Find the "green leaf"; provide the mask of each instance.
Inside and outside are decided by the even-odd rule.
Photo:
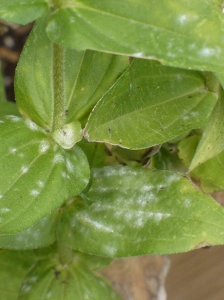
[[[62,8],[56,11],[51,15],[49,24],[47,30],[49,37],[54,41],[62,45],[81,50],[88,49],[122,54],[151,59],[159,59],[162,63],[185,68],[194,68],[204,70],[222,71],[224,66],[222,58],[224,54],[224,43],[223,39],[224,31],[224,26],[222,10],[216,3],[208,0],[189,1],[183,0],[162,0],[158,1],[154,0],[149,1],[147,0],[116,0],[112,1],[96,0],[68,0],[63,3]]]
[[[21,116],[18,110],[16,105],[14,105],[16,104],[8,101],[0,101],[0,117],[7,116],[5,115],[10,115]]]
[[[23,230],[33,225],[47,215],[52,211],[62,205],[64,201],[73,196],[78,194],[84,189],[88,182],[89,176],[89,169],[87,160],[81,149],[75,147],[71,150],[64,150],[55,144],[47,133],[41,128],[29,120],[25,120],[21,118],[13,116],[8,116],[0,120],[0,141],[1,145],[0,152],[0,167],[1,171],[0,192],[0,210],[1,214],[0,223],[0,234],[12,234]]]
[[[91,51],[78,52],[70,49],[64,49],[64,67],[63,78],[60,82],[61,91],[64,92],[65,118],[65,123],[70,123],[78,119],[84,127],[89,114],[96,103],[108,90],[119,76],[128,66],[128,58]],[[52,70],[54,66],[54,48],[53,44],[46,35],[45,30],[47,18],[37,21],[30,35],[23,51],[17,69],[15,83],[16,98],[19,109],[22,114],[41,126],[51,131],[53,122],[52,108],[55,100],[54,98],[55,84],[59,84],[52,75]]]
[[[56,300],[87,299],[97,300],[101,299],[110,300],[120,299],[110,287],[98,276],[94,274],[82,260],[77,253],[74,257],[72,264],[68,265],[63,265],[53,260],[44,260],[39,262],[30,270],[25,279],[21,288],[20,294],[18,299],[21,300],[52,299]]]
[[[13,249],[19,249],[23,250],[28,249],[33,249],[46,246],[51,244],[56,240],[55,232],[57,221],[57,212],[53,212],[45,217],[40,221],[33,226],[22,231],[18,233],[10,235],[0,235],[0,248]]]
[[[199,165],[217,155],[224,150],[224,117],[223,119],[224,113],[224,91],[222,90],[220,94],[220,97],[210,117],[206,126],[201,140],[199,144],[195,154],[190,165],[189,169],[192,170]]]
[[[44,15],[49,11],[48,2],[47,0],[32,0],[34,1],[26,0],[1,0],[0,14],[0,18],[9,22],[12,22],[24,25],[37,19]]]
[[[214,157],[201,164],[194,169],[190,172],[190,176],[200,182],[201,187],[205,192],[210,193],[217,191],[224,190],[224,180],[223,176],[224,166],[224,150],[221,153]],[[200,140],[200,136],[191,136],[183,140],[178,144],[178,154],[179,156],[188,168],[194,155]]]
[[[22,283],[23,279],[28,271],[33,262],[35,262],[35,257],[31,251],[15,251],[1,250],[0,253],[0,294],[2,300],[17,300],[18,298],[19,290]]]
[[[166,142],[179,135],[192,129],[203,127],[211,113],[217,99],[217,94],[208,92],[204,84],[204,77],[198,72],[161,66],[158,62],[145,60],[135,59],[129,69],[120,77],[116,83],[104,97],[98,103],[90,116],[84,132],[86,139],[90,141],[98,141],[110,143],[133,149],[139,149],[148,147]]]
[[[66,124],[61,128],[56,130],[52,133],[52,137],[54,141],[58,144],[64,149],[70,149],[78,142],[82,139],[83,135],[83,134],[80,122],[76,121],[73,122],[68,124]]]
[[[58,237],[60,241],[68,246],[83,252],[112,257],[132,256],[146,254],[162,254],[182,252],[208,244],[224,244],[224,231],[223,227],[224,209],[211,198],[196,188],[189,180],[174,172],[126,167],[109,167],[95,170],[92,185],[83,199],[75,202],[65,211],[58,229]]]
[[[87,157],[90,167],[91,168],[103,167],[107,165],[106,162],[107,154],[105,145],[101,143],[90,143],[83,139],[78,145],[84,152]]]
[[[179,172],[183,174],[187,172],[187,169],[183,163],[180,159],[178,155],[178,149],[173,143],[169,148],[169,145],[165,144],[161,147],[161,148],[159,152],[152,156],[150,160],[150,168],[153,168],[161,170],[167,170],[172,171]]]

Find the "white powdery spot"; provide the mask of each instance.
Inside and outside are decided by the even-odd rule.
[[[32,282],[33,283],[37,281],[38,277],[39,276],[32,276],[30,277],[29,277],[27,281],[30,282]]]
[[[187,20],[188,19],[187,15],[183,15],[185,14],[181,15],[178,16],[178,20],[180,24],[184,24]]]
[[[25,293],[29,292],[31,290],[32,286],[30,285],[24,284],[22,288],[22,292]]]
[[[105,244],[103,247],[103,251],[107,254],[111,255],[111,257],[115,256],[115,255],[117,252],[117,248],[111,245],[109,245]]]
[[[66,172],[63,171],[61,174],[63,178],[66,178],[67,176]]]
[[[74,171],[74,167],[72,163],[69,159],[66,160],[66,164],[67,170],[71,173],[75,172]]]
[[[2,120],[0,120],[0,124],[4,124],[5,122]]]
[[[37,131],[38,130],[38,126],[33,122],[30,120],[26,119],[25,122],[28,128],[32,131]]]
[[[186,207],[189,207],[191,204],[191,200],[190,199],[186,199],[183,201],[183,205]]]
[[[86,222],[90,224],[98,229],[103,231],[105,232],[109,232],[113,233],[114,232],[113,228],[111,228],[108,226],[93,220],[86,218],[84,219],[82,219]]]
[[[216,47],[216,49],[212,48],[205,47],[203,48],[199,51],[199,55],[203,57],[207,57],[216,56],[214,55],[220,54],[221,50],[219,47]]]
[[[54,164],[57,163],[64,163],[64,159],[63,155],[62,155],[58,153],[54,156],[53,162]]]
[[[171,175],[166,179],[169,184],[173,183],[171,182],[175,182],[181,179],[180,178],[178,175],[179,174],[173,174]]]
[[[146,185],[142,187],[141,190],[145,192],[150,191],[155,187],[152,186]]]
[[[162,220],[163,219],[165,219],[171,216],[171,214],[167,213],[154,213],[154,218],[156,222],[158,222]]]
[[[24,174],[28,172],[29,168],[24,166],[22,166],[21,169],[22,173]]]
[[[0,199],[4,198],[3,197],[3,195],[0,195]]]
[[[24,153],[19,153],[19,155],[18,153],[19,157],[23,158],[24,157],[25,157]]]
[[[1,208],[0,212],[1,210],[1,213],[7,213],[11,211],[12,210],[6,207],[5,208]]]
[[[144,57],[144,53],[142,52],[137,52],[139,53],[134,53],[133,56],[139,58]]]
[[[33,189],[35,190],[31,190],[30,195],[34,196],[38,196],[40,193],[40,191]]]
[[[5,118],[12,121],[13,122],[17,122],[21,120],[21,118],[20,117],[9,115],[11,116],[6,116]]]
[[[171,58],[176,58],[176,54],[172,52],[167,52],[167,56]]]
[[[9,152],[13,154],[17,152],[17,148],[9,148]]]
[[[43,182],[39,180],[37,183],[37,184],[39,187],[43,187],[44,186],[44,182]]]
[[[42,141],[41,141],[39,149],[40,153],[43,153],[47,151],[50,147],[50,145],[48,141],[44,140]]]

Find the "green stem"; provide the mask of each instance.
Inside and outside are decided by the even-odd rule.
[[[57,245],[58,243],[58,249],[60,261],[63,264],[67,264],[67,265],[71,263],[73,259],[73,250],[70,248],[66,246],[60,242],[58,240]]]
[[[64,85],[64,47],[61,46],[53,43],[53,83],[54,101],[53,116],[53,120],[52,131],[54,131],[60,128],[64,125],[65,121],[65,116]]]

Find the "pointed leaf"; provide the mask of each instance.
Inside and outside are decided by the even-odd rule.
[[[158,59],[163,63],[175,66],[187,68],[195,68],[203,70],[213,70],[222,71],[224,64],[222,58],[224,54],[224,43],[223,39],[224,31],[222,9],[215,1],[201,0],[194,1],[178,0],[163,0],[157,1],[139,0],[116,0],[112,1],[98,0],[70,0],[64,2],[61,9],[54,12],[51,16],[47,31],[51,39],[57,43],[80,50],[89,49],[128,55],[150,59],[154,58]]]
[[[201,140],[198,146],[195,154],[190,165],[189,169],[192,170],[199,165],[217,155],[224,150],[224,117],[223,119],[224,113],[224,93],[222,90],[221,96],[216,105],[210,117],[206,126]]]
[[[18,299],[20,300],[49,299],[59,300],[81,299],[88,299],[97,300],[101,299],[110,300],[118,300],[119,298],[111,288],[98,276],[97,276],[89,270],[86,264],[79,260],[79,256],[78,254],[74,257],[72,265],[63,265],[51,260],[44,260],[37,263],[30,271],[25,279],[21,288],[20,294]]]
[[[214,157],[201,164],[195,168],[190,172],[190,176],[200,182],[201,187],[205,192],[210,193],[217,191],[224,190],[224,179],[223,175],[224,167],[224,151],[223,151]],[[188,168],[197,148],[200,138],[199,136],[190,136],[190,137],[181,141],[178,145],[178,155]]]
[[[35,261],[35,257],[31,251],[17,251],[1,250],[0,253],[0,294],[2,300],[17,300],[19,292],[23,279],[28,271],[30,267]]]
[[[112,257],[132,256],[146,254],[160,254],[182,252],[207,244],[224,244],[224,231],[223,227],[224,209],[211,198],[200,191],[187,179],[177,173],[166,171],[124,167],[108,167],[95,170],[92,185],[82,201],[75,202],[65,211],[58,229],[58,236],[63,244],[83,252]]]
[[[88,182],[89,176],[89,169],[87,160],[82,150],[76,147],[68,151],[62,149],[53,142],[48,134],[34,123],[28,120],[13,116],[9,116],[0,120],[0,158],[1,179],[0,182],[0,234],[10,234],[18,232],[30,227],[63,203],[67,199],[79,193],[84,189]]]
[[[64,69],[63,78],[65,79],[60,82],[61,90],[64,90],[65,112],[66,123],[70,123],[76,120],[80,120],[84,127],[88,115],[96,103],[108,90],[117,78],[124,70],[128,65],[128,58],[91,51],[78,52],[70,49],[64,49]],[[41,126],[50,130],[52,129],[53,118],[52,109],[54,102],[54,85],[57,84],[54,80],[54,76],[52,76],[52,70],[54,66],[54,48],[53,44],[45,34],[46,18],[37,22],[29,37],[21,56],[17,69],[15,83],[16,98],[20,112]]]
[[[47,13],[49,9],[47,0],[22,0],[24,1],[18,0],[1,0],[0,14],[0,18],[10,22],[18,23],[19,24],[24,25],[37,19]]]
[[[208,91],[204,85],[204,79],[199,72],[185,70],[162,66],[158,62],[136,59],[125,73],[119,79],[106,95],[98,103],[89,118],[84,134],[87,140],[92,141],[98,141],[110,143],[133,149],[140,149],[163,143],[189,130],[203,127],[209,116],[214,106],[217,99],[217,95]]]
[[[55,232],[57,221],[57,212],[53,212],[45,217],[40,221],[33,226],[22,231],[18,233],[10,235],[0,235],[0,248],[12,249],[21,250],[29,249],[33,249],[46,246],[51,244],[56,240]]]

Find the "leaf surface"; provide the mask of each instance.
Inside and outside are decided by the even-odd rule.
[[[100,277],[95,275],[82,260],[79,259],[79,255],[77,253],[73,260],[74,262],[70,265],[62,265],[52,260],[44,260],[37,263],[30,271],[27,275],[20,290],[19,300],[49,299],[69,300],[74,298],[77,299],[88,299],[97,300],[101,299],[110,300],[118,300],[119,298],[115,293]]]
[[[138,59],[135,59],[128,70],[120,77],[116,83],[95,107],[90,116],[85,129],[85,136],[87,140],[92,141],[105,142],[133,149],[140,149],[163,143],[172,139],[189,130],[203,127],[211,113],[217,99],[217,94],[209,92],[204,85],[204,77],[198,72],[161,66],[158,62]]]
[[[217,155],[197,166],[190,172],[190,176],[200,182],[202,189],[207,193],[211,193],[217,191],[224,190],[224,179],[223,175],[224,169],[224,150]],[[178,155],[189,169],[192,158],[193,158],[199,142],[201,137],[197,136],[190,136],[190,137],[181,141],[178,145]]]
[[[32,0],[34,1],[26,0],[1,0],[0,14],[0,18],[9,22],[12,22],[24,25],[33,21],[39,18],[48,12],[49,8],[48,5],[48,1],[44,0]]]
[[[192,170],[204,162],[205,162],[213,157],[217,156],[220,152],[224,150],[224,117],[223,119],[224,113],[224,93],[222,89],[221,96],[218,101],[207,123],[202,137],[196,151],[191,163],[189,169]]]
[[[17,251],[1,250],[0,253],[0,294],[2,300],[17,300],[19,292],[23,279],[31,266],[35,260],[34,254],[30,251]]]
[[[44,130],[29,120],[25,120],[15,116],[8,116],[0,120],[0,141],[1,145],[0,152],[0,167],[1,171],[0,190],[0,234],[12,234],[23,230],[31,226],[40,220],[62,204],[66,200],[71,197],[78,194],[84,189],[88,182],[89,178],[89,169],[87,160],[82,150],[76,147],[68,151],[62,149],[55,144]]]
[[[17,68],[15,84],[16,97],[18,106],[21,113],[39,125],[51,131],[53,122],[53,116],[52,111],[54,106],[55,96],[55,84],[60,84],[60,90],[64,94],[65,118],[65,122],[69,123],[77,120],[81,121],[84,126],[89,114],[96,103],[107,91],[118,77],[128,66],[128,58],[92,51],[86,51],[80,52],[73,50],[64,48],[62,57],[58,64],[64,63],[62,80],[58,83],[52,74],[55,63],[54,58],[54,45],[45,34],[45,29],[47,18],[38,21],[30,35],[23,51]]]
[[[35,249],[40,247],[44,247],[51,244],[55,241],[56,237],[55,233],[57,221],[57,212],[53,212],[45,217],[40,221],[33,226],[26,229],[18,233],[10,235],[0,235],[0,248],[9,249],[21,250],[30,249]]]
[[[112,257],[121,257],[148,254],[159,254],[183,252],[209,244],[224,244],[224,233],[223,226],[224,210],[219,204],[196,188],[189,180],[174,172],[126,167],[107,167],[95,170],[92,184],[88,192],[83,196],[83,200],[77,200],[65,211],[58,229],[58,238],[69,247],[88,253]]]
[[[70,0],[64,2],[62,8],[53,13],[51,16],[47,31],[50,38],[57,43],[73,48],[81,50],[90,49],[158,60],[165,64],[181,67],[205,70],[222,71],[224,66],[222,60],[224,52],[224,43],[223,38],[224,32],[222,8],[217,2],[206,0],[191,1],[179,0],[162,0],[158,1],[154,0],[122,0],[107,1],[101,0]]]

